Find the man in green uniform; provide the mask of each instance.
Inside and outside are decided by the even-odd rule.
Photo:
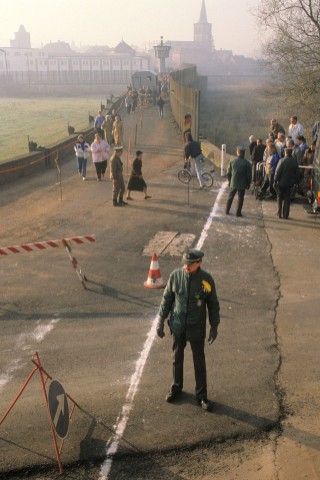
[[[244,200],[245,190],[250,188],[251,181],[252,177],[252,168],[250,162],[244,158],[245,152],[245,148],[241,146],[237,146],[237,157],[230,161],[227,172],[227,176],[229,184],[231,188],[227,202],[226,209],[225,213],[228,215],[230,211],[234,197],[238,192],[238,201],[236,213],[236,217],[242,217],[242,209]]]
[[[123,164],[121,160],[121,156],[123,151],[123,146],[118,146],[114,148],[114,153],[110,161],[110,177],[112,181],[113,185],[112,196],[114,206],[120,206],[127,205],[127,202],[123,201],[123,197],[125,190],[125,186],[123,176]]]
[[[169,325],[173,338],[173,382],[171,388],[166,397],[166,402],[173,402],[182,391],[183,387],[183,373],[184,351],[188,340],[192,350],[196,385],[195,389],[196,399],[199,405],[205,410],[210,410],[211,406],[207,398],[207,390],[206,367],[204,348],[206,333],[206,317],[208,312],[210,325],[209,344],[213,343],[217,336],[217,330],[220,320],[219,307],[214,280],[210,274],[201,269],[203,252],[195,249],[187,249],[183,255],[183,267],[172,272],[164,292],[158,315],[157,334],[160,338],[164,338],[164,321],[170,315]]]

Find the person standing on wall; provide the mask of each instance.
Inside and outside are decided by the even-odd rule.
[[[238,194],[238,201],[236,213],[236,217],[242,217],[242,209],[244,201],[245,190],[250,188],[251,181],[252,177],[252,168],[250,162],[244,158],[245,154],[245,148],[242,146],[238,146],[236,151],[237,157],[230,161],[227,172],[227,176],[229,184],[231,188],[227,202],[225,213],[228,215],[230,211],[232,203],[237,192]]]

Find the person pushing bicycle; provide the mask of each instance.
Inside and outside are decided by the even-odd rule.
[[[186,140],[187,142],[184,148],[185,161],[188,162],[190,158],[194,161],[195,169],[200,186],[200,190],[204,188],[202,173],[202,165],[203,155],[201,150],[200,143],[192,139],[191,133],[186,133]]]

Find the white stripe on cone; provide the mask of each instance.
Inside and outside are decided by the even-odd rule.
[[[163,279],[162,278],[161,274],[157,257],[158,256],[154,253],[152,257],[152,258],[149,271],[147,280],[144,282],[144,286],[148,288],[161,288],[165,287],[165,283]]]

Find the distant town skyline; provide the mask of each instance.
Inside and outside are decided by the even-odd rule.
[[[52,2],[48,0],[15,0],[13,3],[8,2],[1,12],[2,24],[0,35],[0,47],[8,46],[22,23],[30,34],[32,47],[37,48],[51,42],[64,41],[77,46],[92,45],[106,45],[112,48],[123,39],[127,44],[143,47],[149,46],[152,42],[159,41],[161,35],[165,41],[186,40],[193,40],[193,24],[199,20],[202,0],[165,0],[153,5],[152,0],[120,0],[111,4],[101,0],[97,0],[93,3],[88,0],[56,0]],[[220,49],[232,50],[234,54],[254,57],[259,55],[259,43],[255,20],[250,13],[251,9],[257,7],[260,0],[205,0],[208,22],[213,24],[212,30],[215,48]]]

